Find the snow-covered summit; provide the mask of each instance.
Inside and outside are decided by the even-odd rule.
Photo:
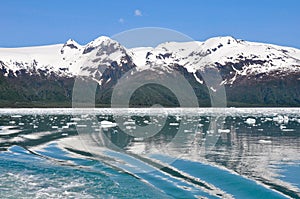
[[[89,76],[101,76],[104,71],[114,61],[120,64],[129,60],[140,70],[150,67],[154,67],[158,65],[165,68],[166,70],[170,70],[169,66],[173,64],[178,64],[186,68],[189,73],[195,73],[199,70],[204,70],[205,67],[215,67],[219,69],[226,68],[231,79],[226,82],[231,84],[237,76],[245,76],[261,74],[275,74],[282,75],[290,73],[300,72],[300,50],[293,48],[255,42],[250,42],[234,38],[230,36],[210,38],[203,42],[198,41],[184,42],[169,42],[163,43],[154,48],[147,47],[127,49],[117,42],[106,36],[101,36],[85,45],[81,45],[71,39],[62,44],[43,46],[19,48],[0,48],[0,64],[6,76],[10,73],[17,75],[16,71],[23,69],[29,73],[33,73],[39,69],[52,73],[65,76],[76,76],[80,75]]]
[[[252,75],[264,73],[266,74],[275,73],[273,72],[282,74],[292,72],[300,72],[300,50],[293,48],[255,42],[250,42],[233,38],[229,36],[224,37],[219,37],[211,38],[203,42],[186,42],[182,43],[174,42],[169,42],[161,44],[151,51],[164,49],[165,53],[171,54],[179,60],[176,62],[179,62],[187,68],[189,72],[194,72],[198,70],[203,70],[205,66],[211,66],[220,68],[225,67],[232,67],[233,71],[241,75]]]
[[[225,36],[221,37],[215,37],[207,39],[206,41],[201,44],[207,48],[220,48],[224,46],[233,46],[243,42],[243,40],[238,40],[235,38],[231,36]]]
[[[71,39],[67,40],[67,41],[64,45],[63,47],[69,47],[71,49],[78,49],[82,47],[82,46],[72,39]]]
[[[72,39],[67,40],[64,44],[59,44],[53,45],[29,47],[15,48],[0,48],[0,58],[1,66],[5,68],[5,76],[11,73],[17,76],[16,71],[24,69],[30,73],[33,73],[40,69],[49,73],[53,72],[59,75],[67,76],[90,75],[82,73],[82,67],[86,67],[89,63],[93,62],[96,57],[99,58],[101,53],[103,53],[103,59],[108,57],[108,55],[120,48],[123,53],[124,49],[120,44],[106,36],[102,36],[92,41],[85,45],[81,45]],[[96,67],[94,62],[94,65],[89,67]]]

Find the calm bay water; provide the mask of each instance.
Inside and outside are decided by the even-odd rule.
[[[231,108],[227,109],[74,109],[0,109],[0,198],[300,198],[300,109],[284,108],[274,108],[240,109]]]

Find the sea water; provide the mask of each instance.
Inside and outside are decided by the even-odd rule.
[[[169,108],[165,109],[0,109],[0,198],[300,198],[300,109],[294,108],[256,108],[198,109]]]

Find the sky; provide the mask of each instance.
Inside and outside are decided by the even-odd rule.
[[[203,41],[211,37],[220,36],[232,36],[239,39],[261,42],[293,47],[300,48],[300,0],[240,0],[187,0],[183,1],[175,0],[172,1],[168,0],[109,0],[105,1],[97,0],[48,0],[43,1],[39,0],[3,0],[0,4],[0,47],[15,47],[44,45],[60,43],[64,43],[71,38],[81,44],[85,44],[102,35],[111,36],[130,29],[146,27],[157,27],[173,29],[187,35],[196,40]]]

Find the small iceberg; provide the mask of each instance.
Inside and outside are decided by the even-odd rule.
[[[288,124],[289,120],[289,117],[287,116],[277,115],[279,116],[273,117],[273,121],[278,123],[279,124],[283,124],[281,123]]]
[[[247,123],[249,125],[254,125],[256,123],[256,119],[252,118],[246,118],[248,119],[244,122]]]
[[[106,128],[116,127],[117,125],[118,124],[108,121],[105,120],[100,122],[101,126],[101,127]]]
[[[271,144],[273,142],[270,140],[264,140],[262,139],[258,141],[258,143],[263,144]]]
[[[218,129],[218,133],[230,133],[230,129]]]
[[[12,115],[11,118],[21,118],[23,116],[21,115]]]

